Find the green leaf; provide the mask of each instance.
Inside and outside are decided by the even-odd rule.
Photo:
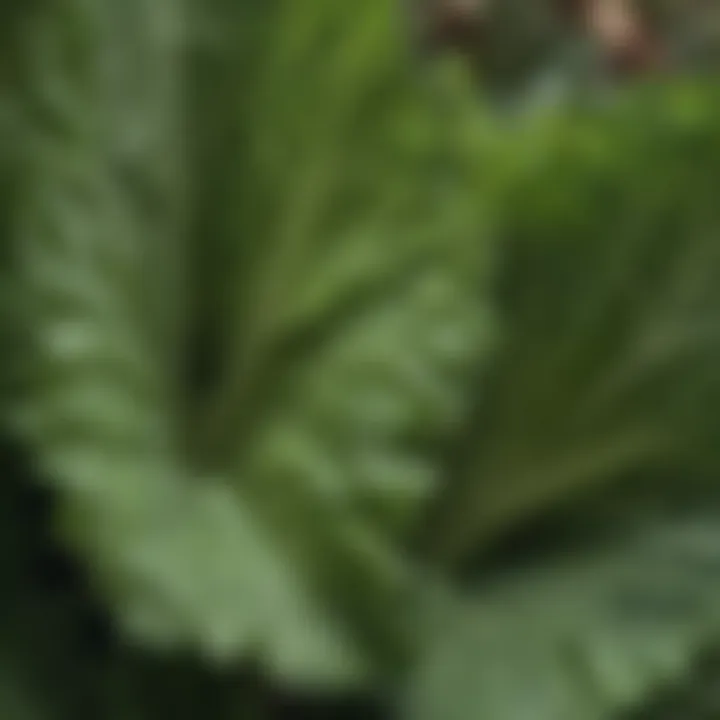
[[[600,720],[616,718],[620,712],[643,705],[655,692],[682,684],[691,677],[694,658],[720,641],[720,610],[717,599],[720,588],[720,530],[713,514],[688,513],[685,517],[653,522],[636,522],[633,531],[621,530],[599,550],[576,549],[498,577],[488,576],[473,596],[464,595],[446,608],[445,623],[438,623],[414,672],[403,717],[413,720],[525,720]]]
[[[616,106],[590,116],[566,115],[547,118],[507,135],[498,155],[503,160],[496,225],[506,252],[497,292],[504,328],[504,345],[497,355],[467,444],[460,450],[455,480],[451,482],[430,541],[437,557],[448,564],[465,560],[532,520],[570,502],[579,502],[630,478],[655,474],[685,479],[709,476],[716,470],[720,347],[720,246],[717,241],[720,218],[715,192],[720,164],[719,101],[713,88],[669,88],[621,99]]]
[[[262,12],[250,4],[262,42],[251,41],[243,9],[208,6],[207,45],[175,0],[131,0],[125,3],[60,0],[40,13],[27,50],[28,121],[33,139],[19,228],[32,307],[37,360],[35,392],[24,419],[62,502],[61,526],[125,629],[145,643],[161,646],[189,645],[216,662],[254,656],[271,672],[292,683],[341,683],[361,681],[406,643],[401,603],[413,573],[398,545],[434,488],[438,444],[463,415],[463,382],[484,353],[488,331],[479,280],[486,247],[472,183],[473,154],[452,137],[457,124],[438,114],[422,90],[402,71],[387,2],[367,1],[352,12],[328,0],[274,3]]]

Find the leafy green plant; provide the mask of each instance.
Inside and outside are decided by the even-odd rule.
[[[0,703],[17,720],[78,717],[91,705],[100,718],[271,717],[263,689],[241,685],[239,667],[249,660],[275,688],[299,688],[322,695],[352,687],[382,691],[409,670],[398,715],[413,720],[605,720],[652,701],[661,687],[692,679],[694,658],[718,645],[717,410],[719,406],[720,214],[715,197],[720,155],[720,99],[715,88],[689,84],[633,90],[601,107],[499,119],[470,92],[461,67],[450,59],[414,71],[392,3],[366,0],[351,10],[332,0],[181,3],[177,0],[41,0],[8,16],[8,65],[18,71],[1,77],[3,101],[14,119],[2,175],[0,341],[11,350],[3,359],[2,380],[22,380],[29,394],[19,406],[3,389],[2,406],[37,463],[31,472],[3,455],[1,571],[9,586],[1,628]],[[42,482],[52,498],[54,531],[90,583],[56,601],[38,576],[37,545],[52,546],[22,493]],[[110,640],[104,654],[80,638],[99,601],[136,652]],[[158,647],[204,661],[152,665]]]

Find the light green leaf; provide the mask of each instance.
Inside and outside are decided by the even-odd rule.
[[[401,69],[387,3],[371,0],[352,10],[329,0],[273,3],[255,18],[261,43],[251,42],[242,9],[207,8],[220,14],[202,32],[219,33],[216,47],[190,33],[177,0],[59,0],[40,14],[27,49],[29,80],[28,122],[34,139],[19,228],[33,307],[38,361],[35,393],[25,417],[44,467],[63,500],[62,526],[125,629],[144,642],[165,646],[189,645],[216,662],[255,656],[269,671],[295,683],[347,683],[367,678],[387,646],[404,645],[401,600],[412,572],[397,544],[435,486],[434,446],[463,416],[463,382],[484,352],[488,330],[478,283],[486,247],[471,182],[473,157],[453,140],[453,129]],[[202,365],[201,377],[188,377],[187,365]]]
[[[638,523],[633,531],[618,532],[615,540],[598,550],[575,550],[497,577],[487,576],[483,587],[446,606],[445,624],[437,623],[412,680],[404,716],[411,720],[600,720],[619,717],[619,712],[643,705],[653,693],[688,681],[696,656],[720,640],[720,563],[718,522],[710,513],[701,518],[690,513],[685,519]]]

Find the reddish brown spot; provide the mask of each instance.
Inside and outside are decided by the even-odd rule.
[[[432,5],[428,21],[428,39],[431,46],[436,49],[447,49],[465,52],[476,52],[481,41],[486,27],[486,16],[484,3],[479,0],[435,0]]]
[[[555,0],[554,5],[557,11],[562,15],[564,19],[574,21],[580,21],[585,13],[585,8],[587,4],[587,0]]]
[[[662,69],[665,63],[661,46],[648,37],[639,37],[631,43],[615,48],[608,52],[607,58],[611,69],[615,75],[622,77],[628,77],[647,74]]]

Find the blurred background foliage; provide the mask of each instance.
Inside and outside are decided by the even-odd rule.
[[[720,45],[716,2],[638,2],[665,50],[663,66],[618,67],[594,24],[572,24],[563,3],[364,0],[353,9],[335,0],[125,0],[36,0],[5,3],[0,20],[0,466],[2,470],[0,708],[9,720],[240,718],[257,719],[582,720],[720,717],[717,656],[720,649],[720,417],[720,205],[720,92],[711,78]],[[445,17],[456,30],[429,44],[428,31]]]

